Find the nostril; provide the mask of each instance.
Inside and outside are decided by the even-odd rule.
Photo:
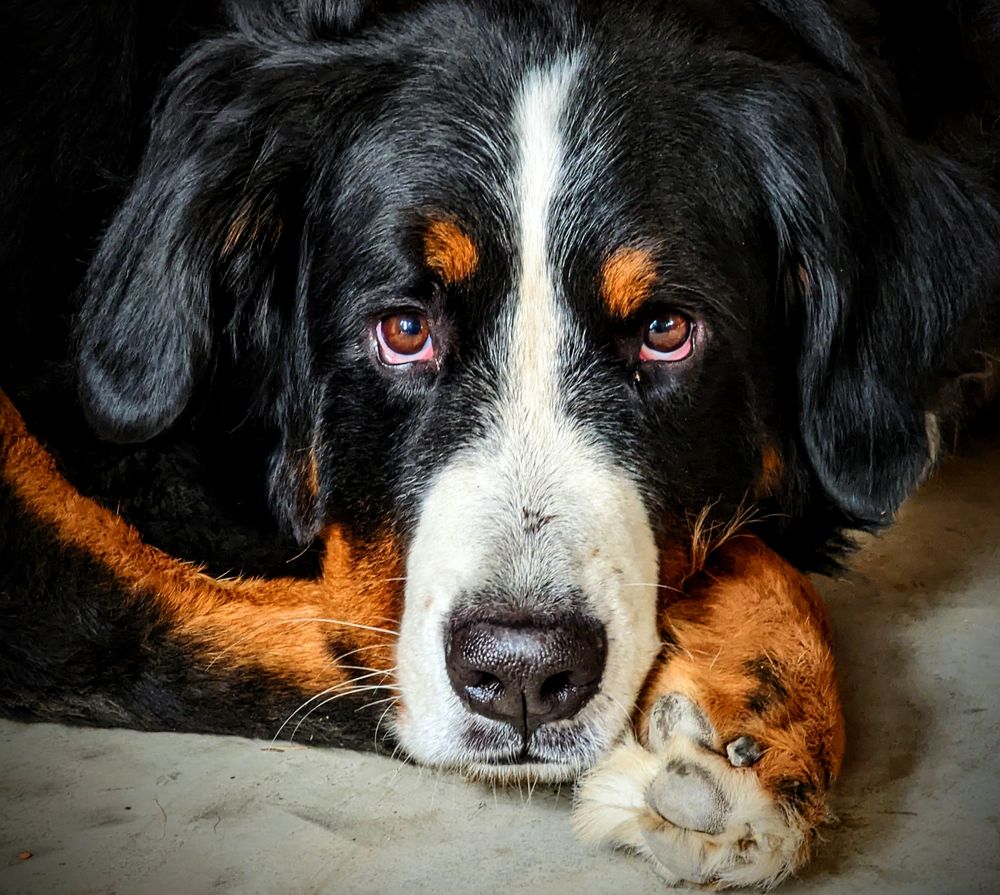
[[[487,672],[473,672],[474,678],[464,687],[471,697],[481,702],[500,699],[504,694],[504,684],[494,675]]]
[[[572,681],[572,672],[567,670],[550,676],[542,684],[539,691],[540,695],[543,699],[548,699],[559,698],[566,695],[573,686]]]
[[[497,687],[502,689],[502,684],[498,678],[494,675],[486,672],[478,672],[478,678],[474,686],[488,688]]]

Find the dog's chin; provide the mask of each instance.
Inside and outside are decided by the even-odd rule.
[[[504,785],[512,785],[522,783],[549,783],[553,784],[573,781],[591,766],[593,762],[582,763],[549,761],[527,761],[512,763],[486,763],[473,761],[456,768],[462,777],[477,782]]]

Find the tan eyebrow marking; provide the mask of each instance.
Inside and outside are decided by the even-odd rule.
[[[657,279],[656,267],[652,251],[645,248],[621,246],[602,265],[600,276],[601,282],[601,294],[609,312],[614,316],[625,318],[634,313],[649,296]]]
[[[468,235],[456,224],[449,220],[435,220],[430,222],[424,234],[424,257],[427,267],[439,275],[445,284],[453,284],[461,282],[471,277],[478,267],[479,255],[477,248]]]

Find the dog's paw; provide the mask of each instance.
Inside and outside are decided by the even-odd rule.
[[[753,767],[764,752],[753,738],[744,736],[723,744],[703,712],[689,698],[673,692],[660,699],[651,713],[646,747],[632,739],[622,744],[580,782],[574,814],[574,825],[584,841],[628,847],[650,859],[666,882],[718,888],[741,886],[771,887],[806,860],[808,849],[808,824],[764,789]]]

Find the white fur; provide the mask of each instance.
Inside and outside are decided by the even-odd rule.
[[[394,723],[402,748],[419,761],[501,778],[568,779],[593,762],[619,737],[627,722],[627,714],[659,648],[656,620],[658,557],[651,526],[637,485],[608,452],[560,408],[566,339],[575,330],[564,309],[552,252],[552,204],[572,166],[566,159],[561,127],[581,63],[571,56],[526,74],[515,106],[513,126],[519,145],[519,162],[511,196],[518,224],[518,278],[503,325],[498,368],[505,371],[494,402],[484,410],[488,431],[482,442],[462,450],[438,475],[424,497],[407,560],[405,604],[397,655],[397,677],[404,707]],[[499,767],[477,763],[461,739],[471,716],[452,691],[445,668],[443,629],[456,600],[499,581],[516,593],[530,594],[547,586],[575,587],[584,593],[585,607],[606,625],[609,653],[600,692],[575,718],[556,723],[573,731],[578,748],[560,763]],[[526,510],[549,519],[543,530],[527,534],[523,523]]]
[[[566,330],[566,321],[556,298],[549,256],[549,212],[564,173],[560,120],[577,71],[577,61],[568,58],[547,70],[532,72],[526,80],[515,114],[515,131],[519,136],[520,157],[515,198],[519,212],[519,288],[510,337],[509,365],[511,394],[504,402],[507,431],[531,438],[537,425],[549,429],[555,422],[555,404],[557,399],[560,341]]]

